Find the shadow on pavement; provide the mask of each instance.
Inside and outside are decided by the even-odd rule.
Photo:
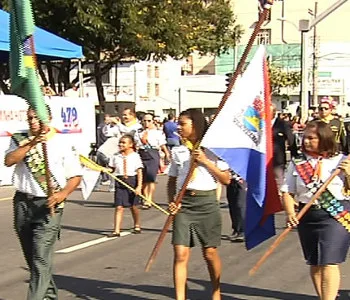
[[[131,300],[152,299],[162,299],[167,296],[170,300],[174,298],[174,290],[172,286],[138,285],[128,284],[109,281],[103,281],[91,279],[74,277],[62,275],[55,275],[55,280],[61,292],[64,290],[74,295],[76,299],[102,299],[106,300],[115,299]],[[261,299],[299,300],[316,300],[317,298],[313,296],[295,293],[264,289],[224,283],[221,286],[223,300],[233,299],[238,300]],[[188,281],[192,284],[199,285],[201,290],[188,290],[188,299],[195,300],[201,300],[210,299],[210,293],[211,289],[209,281],[198,280],[190,278]],[[344,291],[340,291],[341,296],[338,300],[344,300],[349,299],[349,290]],[[235,295],[240,295],[238,299]],[[141,294],[143,296],[137,296]]]
[[[55,280],[59,289],[67,291],[74,295],[76,299],[96,299],[111,300],[117,299],[130,300],[153,299],[159,299],[159,295],[169,297],[169,299],[173,299],[173,288],[161,286],[139,285],[125,284],[116,282],[95,280],[93,279],[82,278],[60,275],[55,275]],[[131,294],[139,293],[146,293],[142,296],[136,296]]]
[[[292,300],[316,300],[317,298],[312,296],[294,293],[272,290],[244,286],[224,283],[221,284],[222,300],[234,299],[237,300],[262,299],[269,299]],[[209,299],[208,296],[210,293],[211,288],[210,286],[210,282],[189,278],[188,281],[199,285],[203,286],[205,290],[203,291],[193,291],[193,294],[189,293],[189,299]],[[232,295],[240,295],[239,298]]]
[[[102,236],[106,234],[106,232],[111,231],[107,229],[105,230],[100,230],[88,228],[77,227],[75,226],[63,225],[62,224],[61,229],[63,229],[71,231],[83,232],[84,233],[95,234],[102,235]]]

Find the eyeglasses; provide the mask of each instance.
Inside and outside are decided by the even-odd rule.
[[[329,108],[323,107],[319,107],[319,110],[323,111],[324,110],[329,110]]]

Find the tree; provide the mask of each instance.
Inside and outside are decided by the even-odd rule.
[[[83,46],[85,59],[95,65],[92,74],[84,74],[85,80],[95,79],[100,102],[104,101],[103,89],[101,78],[103,74],[109,71],[111,67],[125,58],[132,58],[136,60],[152,59],[157,60],[164,60],[169,56],[176,59],[180,59],[186,57],[195,50],[202,54],[212,53],[217,54],[225,52],[239,39],[242,32],[235,19],[228,0],[105,0],[32,0],[37,25],[68,39]],[[60,78],[64,85],[68,85],[69,71],[72,67],[68,61],[60,65]],[[47,64],[49,72],[54,66]],[[49,80],[52,85],[53,76]]]
[[[301,72],[299,71],[286,71],[279,67],[274,66],[271,62],[268,65],[270,78],[271,92],[274,95],[281,95],[281,88],[291,87],[292,88],[296,87],[300,84],[301,80]],[[287,96],[288,99],[288,95],[284,95],[282,96]]]

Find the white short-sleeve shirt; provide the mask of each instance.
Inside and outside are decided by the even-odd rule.
[[[168,176],[177,177],[177,190],[179,191],[183,185],[189,170],[191,154],[189,150],[185,145],[177,146],[172,148],[172,158]],[[200,190],[204,191],[215,190],[217,187],[217,181],[208,170],[204,166],[198,165],[194,172],[193,180],[190,181],[186,189],[195,190]],[[229,168],[228,164],[225,161],[221,160],[209,150],[205,149],[204,151],[209,160],[212,162],[222,171],[228,170]]]
[[[117,125],[119,129],[121,135],[128,134],[134,135],[134,134],[140,130],[142,130],[142,125],[138,122],[135,123],[129,126],[127,126],[121,123]]]
[[[127,176],[134,176],[137,174],[137,170],[144,167],[143,166],[142,161],[140,156],[137,152],[132,152],[126,156],[126,170]],[[110,167],[111,167],[115,168],[114,174],[117,176],[121,176],[125,175],[124,172],[124,155],[120,153],[117,154],[112,156],[112,157],[109,163]]]
[[[141,141],[141,139],[146,132],[147,131],[148,132],[148,136],[147,138],[148,142],[148,146],[153,147],[151,148],[159,149],[161,146],[166,144],[166,138],[164,132],[158,129],[154,128],[155,129],[148,129],[141,132],[136,136],[135,137],[137,144],[140,148],[143,148],[144,146]]]
[[[308,203],[312,197],[311,193],[305,184],[296,171],[295,165],[292,161],[288,167],[284,181],[283,185],[281,187],[281,192],[285,192],[289,193],[294,194],[295,200],[304,203]],[[341,154],[327,159],[322,159],[321,176],[321,181],[324,182],[327,180],[336,169],[342,160],[346,159],[346,156]],[[342,192],[342,189],[344,185],[344,175],[340,174],[340,175],[335,177],[328,186],[327,188],[333,195],[336,199],[341,200],[346,199]],[[309,161],[313,168],[316,166],[318,159],[306,155],[306,159]]]
[[[49,169],[59,184],[61,188],[64,188],[68,179],[77,176],[82,176],[82,167],[80,163],[78,154],[77,154],[74,146],[63,143],[60,134],[56,134],[46,142],[47,146]],[[24,161],[17,163],[14,170],[13,179],[13,185],[18,191],[38,197],[45,197],[47,196],[40,186],[34,178],[30,170],[26,165]],[[15,141],[11,139],[10,145],[8,150],[6,150],[6,154],[16,150],[18,147]],[[40,152],[42,150],[41,143],[36,145]]]

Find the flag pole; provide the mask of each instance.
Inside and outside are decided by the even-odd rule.
[[[100,172],[104,172],[119,183],[121,184],[133,192],[148,203],[167,215],[170,215],[170,213],[161,207],[150,199],[146,198],[145,196],[141,194],[137,194],[136,190],[132,187],[119,178],[109,171],[104,167],[101,166],[90,159],[80,154],[79,157],[81,164],[90,169],[93,170]]]
[[[43,154],[45,170],[45,178],[47,186],[47,196],[48,198],[53,195],[53,191],[50,178],[51,178],[48,159],[48,153],[47,146],[46,142],[43,142],[42,145]],[[34,40],[33,35],[32,35],[29,40],[33,58],[35,69],[37,69],[37,59],[35,51]],[[48,126],[41,121],[40,122],[40,129],[41,133],[43,132],[47,133],[49,130]],[[52,217],[55,213],[55,209],[54,207],[50,207],[50,214]]]
[[[292,229],[292,227],[289,227],[284,230],[274,242],[268,249],[255,265],[250,269],[249,274],[251,276],[255,274],[260,267],[281,243]],[[300,220],[309,209],[325,190],[332,180],[337,176],[338,176],[341,171],[338,167],[324,183],[314,195],[311,200],[307,203],[297,215],[297,219]],[[349,159],[350,157],[349,155],[347,159]]]
[[[213,122],[220,111],[225,104],[230,95],[239,75],[243,72],[243,68],[249,53],[250,52],[256,37],[269,11],[269,8],[265,7],[259,16],[259,19],[256,24],[252,34],[234,73],[230,80],[229,84],[226,90],[213,118],[211,122]],[[145,270],[147,272],[149,271],[158,253],[162,243],[174,218],[174,215],[170,215],[167,219],[162,230],[154,247],[146,265]],[[176,205],[180,204],[185,193],[188,184],[192,176],[194,170],[197,164],[196,163],[193,155],[191,155],[190,168],[183,185],[181,189],[177,195],[174,201]]]

